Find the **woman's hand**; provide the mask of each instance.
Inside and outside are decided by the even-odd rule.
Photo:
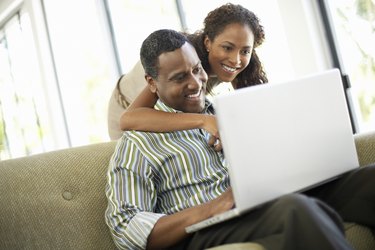
[[[214,150],[218,152],[222,151],[222,145],[219,137],[218,137],[211,135],[208,141],[208,144],[213,147],[214,147]]]
[[[206,130],[209,133],[213,136],[214,136],[218,138],[219,137],[219,133],[217,125],[216,118],[214,115],[210,115],[206,114],[203,119],[203,124],[202,129]]]
[[[220,151],[222,150],[222,145],[220,139],[220,137],[217,125],[216,118],[214,115],[204,115],[203,124],[202,129],[206,130],[211,135],[208,142],[209,145],[214,147],[215,151],[219,152]]]

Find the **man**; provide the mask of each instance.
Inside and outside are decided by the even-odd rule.
[[[302,195],[288,195],[237,218],[207,228],[190,235],[186,234],[185,227],[234,207],[227,169],[223,155],[208,144],[209,135],[205,130],[194,129],[167,133],[158,133],[127,131],[119,141],[110,162],[106,192],[108,203],[106,219],[116,245],[123,249],[202,249],[228,243],[253,241],[262,244],[267,249],[352,249],[345,239],[340,217],[329,207],[323,203]],[[145,77],[152,92],[157,93],[159,100],[154,108],[168,112],[214,113],[213,108],[205,98],[205,92],[207,77],[194,48],[184,36],[173,30],[158,30],[146,38],[141,47],[141,61],[146,73]]]

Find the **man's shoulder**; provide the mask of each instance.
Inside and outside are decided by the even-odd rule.
[[[126,131],[123,135],[119,140],[117,146],[117,152],[128,152],[124,155],[131,155],[141,157],[150,164],[154,166],[159,166],[161,163],[164,156],[166,152],[160,151],[160,150],[168,139],[165,138],[165,133],[159,133],[136,131]]]
[[[123,135],[120,140],[124,143],[136,144],[137,145],[152,144],[157,143],[160,139],[161,141],[162,133],[149,132],[139,131],[131,130],[133,131],[125,131],[123,134]]]
[[[130,131],[124,131],[122,138],[122,139],[127,140],[133,140],[137,138],[146,138],[156,133],[150,132],[140,131],[132,130]]]

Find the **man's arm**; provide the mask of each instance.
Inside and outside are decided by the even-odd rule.
[[[147,249],[160,249],[172,246],[176,244],[182,240],[188,235],[185,231],[185,227],[186,227],[203,220],[230,209],[234,206],[233,195],[230,187],[227,191],[217,198],[209,202],[193,207],[185,209],[172,215],[168,215],[160,218],[156,223],[148,238]]]
[[[156,193],[152,181],[152,174],[147,162],[135,145],[127,137],[119,140],[114,153],[110,161],[107,177],[106,195],[108,200],[108,206],[105,215],[106,221],[118,249],[145,249],[147,244],[147,238],[159,218],[166,215],[162,214],[153,213],[153,205],[156,201]]]

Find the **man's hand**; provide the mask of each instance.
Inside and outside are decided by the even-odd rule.
[[[232,188],[228,188],[222,195],[211,201],[203,204],[188,208],[176,213],[162,217],[157,221],[148,239],[147,249],[163,249],[171,246],[177,243],[188,236],[185,230],[185,227],[193,224],[213,216],[231,209],[234,205],[234,201],[232,192]]]
[[[211,215],[212,216],[216,215],[231,209],[235,206],[234,201],[232,190],[230,186],[224,193],[215,199],[209,202],[210,207],[211,211],[210,213]]]

